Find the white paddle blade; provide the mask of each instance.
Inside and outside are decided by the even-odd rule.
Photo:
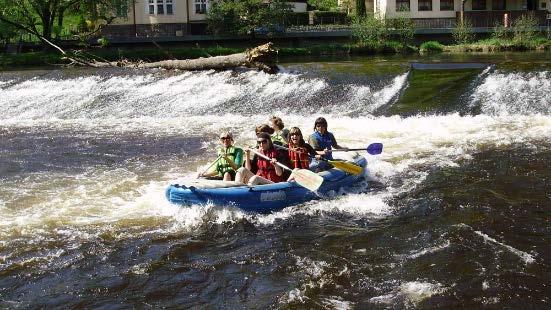
[[[309,170],[305,169],[299,169],[293,171],[293,175],[296,182],[300,185],[312,191],[317,191],[322,184],[324,180],[321,176]]]

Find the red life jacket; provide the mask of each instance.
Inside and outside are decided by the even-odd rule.
[[[288,155],[291,162],[291,168],[308,169],[309,165],[309,157],[306,148],[300,147],[293,148],[289,147]]]
[[[277,183],[282,181],[282,176],[278,176],[276,173],[275,168],[271,161],[263,158],[257,155],[257,165],[258,169],[256,175],[260,176],[267,179]],[[277,158],[278,153],[274,148],[265,152],[261,150],[258,151],[271,158]]]

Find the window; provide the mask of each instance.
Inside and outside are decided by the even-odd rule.
[[[206,0],[195,0],[195,13],[198,14],[206,14],[207,9],[206,6]]]
[[[166,14],[168,15],[172,15],[174,14],[173,9],[173,0],[165,0],[166,2]]]
[[[399,12],[410,11],[410,0],[396,0],[396,11]]]
[[[454,9],[454,0],[441,0],[440,3],[440,11],[453,11]]]
[[[505,10],[506,8],[506,0],[492,0],[492,10]]]
[[[173,15],[174,13],[173,2],[175,0],[148,0],[148,6],[147,10],[148,14],[155,15]]]
[[[418,11],[432,11],[432,0],[419,0],[418,5]]]
[[[486,10],[486,0],[473,0],[472,5],[472,10]]]

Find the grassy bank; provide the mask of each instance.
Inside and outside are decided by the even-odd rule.
[[[540,37],[529,40],[525,40],[521,41],[512,39],[505,39],[493,38],[481,40],[472,43],[468,43],[451,45],[445,45],[438,43],[440,42],[432,41],[424,42],[420,47],[420,52],[445,52],[454,53],[477,52],[493,52],[516,51],[520,51],[551,50],[551,40],[543,37]]]
[[[478,52],[524,51],[535,50],[551,50],[551,40],[541,37],[526,41],[517,41],[510,39],[488,39],[468,44],[444,45],[434,41],[425,42],[418,47],[403,44],[397,41],[388,41],[383,44],[373,45],[345,44],[335,44],[315,45],[304,47],[282,47],[278,49],[279,56],[284,57],[302,56],[349,55],[366,55],[403,53],[408,54],[432,52],[444,52],[455,53]],[[155,47],[147,48],[93,48],[82,51],[109,61],[115,61],[123,59],[149,61],[156,61],[168,59],[192,59],[203,57],[226,55],[242,52],[248,47],[168,47],[161,49]],[[46,52],[36,52],[17,54],[0,54],[0,68],[5,69],[9,68],[38,67],[65,63],[60,54],[54,50]]]
[[[155,47],[138,49],[132,48],[98,48],[83,50],[83,52],[96,56],[100,59],[111,61],[115,61],[123,59],[131,60],[156,61],[170,59],[193,59],[204,57],[227,55],[245,51],[247,47],[195,47],[191,48],[181,47],[169,47],[161,49]],[[419,50],[416,47],[404,45],[399,42],[391,41],[384,44],[378,45],[336,44],[316,45],[298,48],[286,47],[282,47],[278,49],[278,54],[283,57],[304,56],[345,55],[363,55],[384,54],[407,53],[415,53]],[[66,62],[58,52],[52,50],[47,52],[34,52],[18,54],[0,54],[0,68],[12,68],[45,66],[57,64],[62,64]]]

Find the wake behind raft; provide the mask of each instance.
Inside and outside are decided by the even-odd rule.
[[[339,169],[334,168],[318,173],[323,179],[323,183],[316,192],[301,186],[296,182],[282,182],[264,185],[248,186],[242,183],[233,181],[193,180],[182,184],[171,184],[166,191],[166,197],[172,203],[180,205],[205,204],[211,203],[220,206],[234,206],[248,212],[268,213],[280,210],[289,206],[328,196],[352,185],[364,179],[367,162],[366,158],[354,152],[345,154],[342,159],[356,164],[362,168],[362,172],[356,175],[347,173]]]

